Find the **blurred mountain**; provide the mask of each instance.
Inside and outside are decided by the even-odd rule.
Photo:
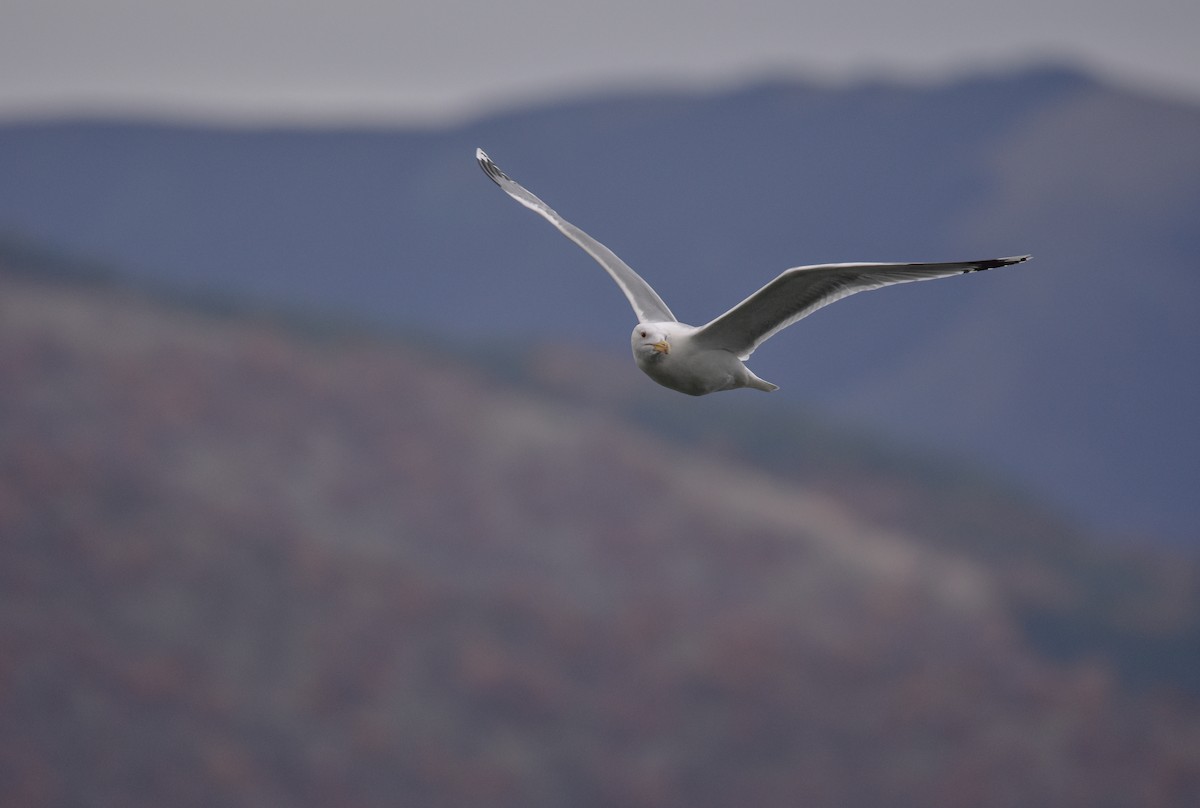
[[[440,349],[326,321],[204,300],[171,300],[39,252],[0,260],[0,653],[0,795],[5,806],[231,805],[758,806],[1192,806],[1200,796],[1200,702],[1196,691],[1200,566],[1164,551],[1118,549],[1077,535],[1052,513],[972,475],[845,436],[800,413],[773,437],[777,453],[837,456],[841,463],[801,480],[752,463],[769,422],[739,427],[739,399],[674,420],[670,393],[606,384],[576,370],[587,355],[557,352],[477,366]],[[673,420],[675,439],[654,434],[638,421]]]
[[[832,87],[780,80],[718,93],[667,93],[597,97],[520,110],[447,129],[235,129],[113,121],[45,121],[0,126],[0,231],[104,259],[143,279],[364,316],[380,323],[430,330],[448,342],[575,341],[623,358],[633,320],[624,300],[584,254],[486,183],[471,155],[482,144],[501,165],[640,269],[686,321],[703,323],[788,266],[822,261],[959,259],[1032,252],[1036,260],[1020,268],[861,296],[820,313],[755,354],[755,371],[784,386],[780,395],[875,427],[906,441],[977,458],[1049,496],[1106,533],[1196,541],[1200,377],[1192,371],[1200,330],[1193,308],[1200,295],[1200,108],[1111,87],[1070,69],[1044,68],[928,86],[874,83]]]

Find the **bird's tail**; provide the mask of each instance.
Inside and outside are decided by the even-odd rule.
[[[776,385],[766,381],[758,377],[747,368],[749,378],[746,386],[751,388],[768,392],[773,392],[780,388]]]

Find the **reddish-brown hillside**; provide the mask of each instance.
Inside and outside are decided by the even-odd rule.
[[[206,313],[117,288],[0,273],[0,799],[5,805],[846,806],[1192,806],[1200,794],[1200,712],[1189,696],[1125,687],[1106,658],[1062,666],[1036,653],[1014,604],[1062,571],[1028,558],[1021,576],[992,569],[983,557],[920,533],[912,513],[892,526],[849,509],[833,492],[650,435],[614,415],[506,385],[396,341],[298,330],[270,318]],[[1195,586],[1159,569],[1153,582],[1178,596],[1133,619],[1136,637],[1175,625]]]

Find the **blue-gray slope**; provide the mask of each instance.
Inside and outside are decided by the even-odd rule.
[[[685,321],[707,321],[788,266],[819,261],[960,259],[1033,251],[1036,260],[1025,267],[857,297],[816,315],[755,354],[755,369],[801,400],[858,416],[898,434],[1001,464],[1094,520],[1123,531],[1142,528],[1187,536],[1200,512],[1189,490],[1200,474],[1196,456],[1197,379],[1194,372],[1197,229],[1200,218],[1200,109],[1127,94],[1069,71],[1050,69],[921,88],[879,84],[832,88],[780,81],[720,94],[615,96],[517,111],[446,130],[241,130],[112,122],[53,122],[0,126],[0,230],[50,242],[160,281],[358,313],[383,322],[441,330],[453,341],[502,337],[592,342],[624,354],[632,314],[607,277],[581,252],[488,185],[470,155],[481,144],[508,170],[641,271]]]

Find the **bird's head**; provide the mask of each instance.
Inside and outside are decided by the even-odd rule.
[[[639,363],[644,362],[660,361],[670,353],[671,347],[666,334],[660,329],[652,325],[642,323],[635,328],[631,338],[631,342],[635,358]]]

